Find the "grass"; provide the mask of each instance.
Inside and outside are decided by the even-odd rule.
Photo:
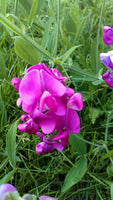
[[[35,0],[5,0],[1,0],[0,7],[1,12],[0,17],[0,65],[1,69],[0,76],[0,105],[1,109],[0,114],[0,135],[0,183],[9,182],[13,184],[21,194],[28,193],[36,195],[47,195],[55,197],[61,200],[100,200],[113,199],[112,193],[113,167],[113,139],[112,135],[113,121],[113,100],[112,89],[107,86],[101,79],[101,75],[107,70],[99,60],[99,53],[111,50],[112,46],[107,46],[103,43],[102,36],[102,30],[104,25],[108,25],[112,27],[113,15],[113,6],[111,1],[97,0],[60,0],[39,0],[37,5]],[[68,145],[62,153],[55,150],[51,153],[47,154],[39,155],[35,152],[35,147],[38,142],[37,137],[20,132],[14,129],[15,120],[18,120],[22,112],[20,108],[16,107],[16,100],[18,96],[10,82],[13,77],[22,77],[26,69],[30,66],[39,62],[43,62],[49,66],[57,67],[64,75],[69,77],[68,86],[73,88],[77,92],[82,92],[84,101],[84,108],[79,114],[81,121],[81,131],[75,138],[75,143],[72,145],[71,138]],[[61,189],[67,184],[66,180],[66,176],[73,167],[75,171],[79,159],[84,157],[87,159],[87,168],[81,165],[79,167],[80,170],[78,181],[71,187],[61,192]],[[11,129],[14,135],[14,143],[7,137],[12,135]],[[10,149],[11,145],[14,146],[15,153]],[[81,150],[81,143],[84,147],[84,150]],[[83,172],[83,176],[79,179],[81,172]],[[70,174],[68,182],[72,178]]]

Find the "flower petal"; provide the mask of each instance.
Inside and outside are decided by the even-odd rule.
[[[32,116],[33,119],[35,123],[39,125],[41,127],[42,131],[44,134],[48,134],[52,132],[55,128],[56,124],[54,118],[51,117],[48,113],[46,114],[41,113],[38,109],[35,109],[31,116]]]
[[[40,108],[41,112],[43,112],[45,105],[46,104],[51,111],[55,112],[57,109],[58,105],[56,99],[47,91],[45,91],[42,95],[40,99]]]
[[[40,200],[58,200],[54,198],[49,196],[43,195],[44,196],[40,196],[39,199]]]
[[[83,101],[82,94],[81,93],[77,93],[73,95],[69,100],[67,104],[67,107],[70,108],[80,111],[83,109]]]
[[[78,115],[75,110],[68,108],[67,111],[66,128],[66,130],[70,133],[74,133],[75,134],[80,132],[80,120]]]
[[[102,78],[106,83],[109,87],[113,88],[113,73],[107,72],[103,74],[102,77]]]
[[[41,70],[41,72],[43,79],[45,83],[46,90],[47,90],[54,96],[58,96],[59,97],[64,95],[66,91],[66,87],[59,81],[46,72],[47,71]]]
[[[19,87],[21,80],[22,79],[16,77],[12,79],[11,82],[11,83],[18,92],[19,92]]]
[[[104,26],[103,29],[103,40],[106,45],[112,45],[113,43],[113,29],[112,28],[108,26]]]
[[[39,101],[42,91],[41,93],[41,88],[40,75],[38,70],[33,70],[27,73],[26,74],[21,81],[19,89],[20,98],[22,99],[22,103],[23,102],[27,105],[31,105],[35,103],[38,99]]]
[[[108,69],[113,70],[113,50],[111,51],[110,51],[106,53],[101,53],[100,55],[100,59],[102,62]]]

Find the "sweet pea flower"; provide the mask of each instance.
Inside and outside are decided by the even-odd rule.
[[[101,53],[100,55],[100,59],[102,62],[108,69],[113,70],[113,50],[110,51],[106,53]]]
[[[0,185],[0,200],[4,200],[8,199],[8,198],[10,194],[10,192],[13,192],[11,193],[16,192],[18,193],[15,187],[12,185],[8,183],[3,183],[5,184]]]
[[[104,26],[103,29],[103,40],[106,45],[112,45],[113,43],[113,29],[112,28],[108,26]]]
[[[41,197],[40,195],[39,200],[59,200],[52,197],[44,195],[42,196]]]
[[[40,138],[43,142],[40,143],[36,145],[36,149],[35,147],[37,153],[40,154],[44,153],[48,153],[52,152],[55,147],[58,151],[62,151],[64,148],[64,146],[59,142],[55,142],[50,139],[46,138],[44,135],[39,132],[38,132],[35,134],[39,136],[37,137],[41,137]]]
[[[25,121],[23,123],[18,125],[18,129],[23,132],[30,134],[37,134],[39,138],[43,141],[36,145],[36,152],[41,154],[44,153],[48,153],[52,152],[55,147],[58,151],[62,151],[66,147],[68,143],[69,133],[76,134],[80,132],[80,120],[78,115],[76,111],[81,111],[83,108],[83,99],[81,93],[75,93],[74,90],[65,86],[65,82],[67,78],[62,76],[58,70],[53,68],[49,69],[45,64],[39,63],[38,65],[34,65],[28,68],[23,78],[22,79],[14,78],[12,79],[11,84],[13,84],[15,88],[19,93],[19,97],[16,103],[18,107],[22,104],[22,110],[26,113],[21,116],[21,121]],[[39,133],[40,128],[43,134]]]
[[[29,134],[35,134],[39,129],[39,128],[38,124],[35,123],[30,116],[31,115],[26,114],[23,114],[21,117],[21,121],[25,120],[25,122],[21,124],[18,124],[18,129],[23,132],[25,132]]]
[[[109,87],[113,88],[113,73],[107,72],[103,74],[102,77],[102,78],[106,83]]]

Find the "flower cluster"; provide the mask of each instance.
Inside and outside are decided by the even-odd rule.
[[[6,200],[11,199],[15,200],[19,199],[24,200],[37,200],[37,197],[34,195],[29,194],[25,194],[21,197],[23,198],[21,198],[18,192],[14,186],[8,183],[3,183],[5,184],[0,185],[0,200]],[[39,197],[38,196],[39,200],[58,200],[56,199],[55,198],[44,195]]]
[[[73,133],[75,134],[79,133],[80,129],[80,120],[78,115],[76,111],[81,111],[83,107],[83,101],[81,93],[74,93],[74,90],[65,86],[65,82],[67,79],[67,77],[63,77],[57,69],[53,68],[49,69],[45,64],[41,63],[33,66],[27,69],[26,73],[22,79],[16,78],[12,79],[11,83],[15,88],[19,94],[19,97],[17,101],[17,106],[22,105],[22,109],[26,113],[21,116],[22,123],[18,125],[18,129],[23,132],[30,134],[35,134],[43,141],[36,145],[36,152],[40,154],[52,152],[55,147],[59,151],[63,150],[66,145],[67,147],[68,141],[69,133]]]
[[[101,53],[100,55],[100,59],[102,62],[109,70],[113,70],[113,50],[110,51],[106,53]],[[103,40],[106,45],[112,45],[113,43],[113,30],[112,28],[108,26],[104,26],[103,29]],[[107,72],[103,74],[102,78],[106,83],[109,87],[113,88],[113,73],[109,72]]]

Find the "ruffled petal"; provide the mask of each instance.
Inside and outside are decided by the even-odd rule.
[[[16,77],[12,79],[11,82],[11,83],[18,92],[19,92],[19,87],[21,80],[22,79]]]
[[[103,29],[103,40],[106,45],[112,45],[113,43],[113,29],[112,28],[108,26],[104,26]]]
[[[42,73],[43,80],[45,83],[46,90],[50,92],[53,96],[58,96],[59,97],[64,95],[66,91],[66,87],[59,81],[46,72],[47,71],[41,70],[41,75]]]
[[[80,111],[83,109],[83,101],[82,94],[81,93],[77,93],[73,95],[69,100],[67,104],[67,107],[70,108]]]
[[[80,132],[80,120],[78,115],[75,110],[69,108],[67,109],[66,124],[66,130],[70,133],[74,133],[75,134]]]
[[[44,195],[42,196],[41,197],[40,195],[39,200],[58,200],[56,199],[55,198]]]
[[[38,109],[34,109],[36,110],[31,114],[33,115],[31,115],[35,123],[36,123],[41,127],[42,131],[44,134],[48,134],[52,132],[55,128],[56,124],[54,118],[51,117],[48,113],[46,114],[41,113]]]
[[[103,74],[102,77],[102,78],[106,83],[109,87],[113,88],[113,73],[107,72]]]
[[[40,109],[42,113],[46,104],[47,106],[51,111],[55,112],[57,109],[58,105],[56,99],[47,91],[45,91],[42,95],[40,99]]]
[[[100,55],[100,59],[102,62],[108,69],[113,70],[113,50],[110,51],[106,53],[101,53]]]
[[[36,103],[37,100],[40,100],[40,97],[42,93],[41,90],[41,88],[40,75],[38,70],[33,70],[27,73],[26,74],[21,81],[19,89],[20,98],[22,99],[22,103],[23,102],[27,105],[31,105],[35,103]]]

